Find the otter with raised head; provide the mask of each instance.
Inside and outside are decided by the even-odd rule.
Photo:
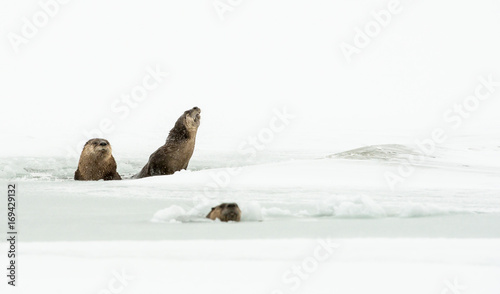
[[[200,116],[201,110],[197,107],[193,107],[193,108],[184,112],[182,116],[179,117],[174,126],[170,131],[165,144],[156,150],[149,158],[148,162],[142,169],[139,174],[135,175],[134,178],[141,178],[159,175],[169,175],[181,170],[186,169],[194,150],[197,131],[200,124]]]
[[[120,175],[116,172],[117,165],[113,156],[111,147],[108,141],[104,139],[96,138],[88,141],[85,144],[79,160],[78,168],[75,172],[74,179],[77,180],[87,181],[96,180],[121,180]]]
[[[211,211],[206,217],[212,220],[218,219],[223,222],[234,221],[239,222],[241,218],[241,211],[236,203],[224,203],[212,208]]]

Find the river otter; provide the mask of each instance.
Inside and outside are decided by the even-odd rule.
[[[213,220],[218,219],[224,222],[233,221],[239,222],[241,218],[241,211],[236,203],[224,203],[212,208],[211,212],[205,217]]]
[[[141,178],[159,175],[169,175],[186,168],[193,153],[197,131],[200,124],[200,115],[201,111],[199,107],[194,107],[191,109],[186,111],[179,118],[172,129],[170,131],[165,144],[156,150],[149,158],[148,162],[142,169],[139,174],[135,175],[134,178]]]
[[[112,150],[108,141],[104,139],[96,138],[86,142],[80,157],[78,167],[74,175],[74,179],[86,181],[95,180],[122,180],[116,170],[117,166],[115,160],[112,155]]]

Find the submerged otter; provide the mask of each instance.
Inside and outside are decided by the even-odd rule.
[[[213,220],[218,219],[224,222],[233,221],[239,222],[241,218],[241,211],[236,203],[224,203],[212,208],[211,212],[205,217]]]
[[[200,115],[201,111],[199,107],[194,107],[191,109],[186,111],[179,118],[172,129],[170,131],[165,144],[156,150],[149,158],[148,162],[134,178],[141,178],[159,175],[169,175],[186,168],[193,153],[197,131],[200,124]]]
[[[115,160],[112,155],[112,150],[108,140],[97,138],[90,140],[85,144],[79,160],[78,168],[75,172],[74,177],[75,180],[91,181],[92,180],[121,180],[120,175],[116,172],[117,166]]]

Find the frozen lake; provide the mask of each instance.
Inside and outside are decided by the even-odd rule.
[[[18,157],[2,158],[2,181],[16,183],[18,188],[19,272],[19,293],[31,293],[37,289],[51,289],[59,294],[73,288],[72,293],[109,293],[110,285],[121,279],[121,293],[161,293],[170,287],[188,294],[203,288],[212,293],[225,280],[230,288],[247,285],[240,293],[358,293],[381,289],[390,293],[442,293],[466,287],[473,293],[497,293],[500,288],[497,277],[500,272],[500,184],[500,149],[495,139],[482,140],[468,138],[455,145],[439,146],[431,156],[423,156],[419,162],[407,165],[411,156],[420,156],[418,146],[395,143],[362,146],[331,151],[265,151],[250,159],[237,154],[200,149],[196,152],[188,169],[169,176],[152,177],[136,180],[128,179],[141,168],[146,160],[138,156],[126,158],[117,153],[118,170],[125,180],[117,181],[78,182],[71,179],[76,166],[76,159],[41,157]],[[222,223],[204,218],[212,206],[224,201],[237,201],[242,211],[242,221],[238,223]],[[325,242],[338,245],[326,258],[316,257],[318,251]],[[394,185],[385,177],[388,173],[403,177]],[[401,166],[414,168],[412,173],[400,174]],[[50,282],[53,275],[65,278],[56,285]],[[5,203],[1,202],[0,209],[5,210]],[[7,250],[5,241],[0,250]],[[248,284],[248,279],[258,282]]]
[[[233,154],[203,152],[194,158],[188,170],[169,176],[152,177],[138,180],[78,182],[71,179],[75,168],[72,160],[61,158],[20,158],[0,159],[4,165],[4,180],[18,183],[20,224],[23,241],[165,240],[214,238],[219,239],[353,237],[425,237],[491,238],[500,236],[500,193],[498,156],[500,152],[496,145],[479,148],[441,148],[436,154],[417,165],[413,174],[393,188],[384,176],[388,171],[397,174],[398,167],[407,161],[409,155],[418,153],[418,149],[410,145],[386,144],[370,146],[329,154],[298,152],[266,152],[252,161],[245,161]],[[215,223],[204,218],[212,206],[229,201],[238,203],[242,210],[242,222],[238,224]],[[125,178],[130,178],[144,163],[138,158],[122,160],[118,170]]]

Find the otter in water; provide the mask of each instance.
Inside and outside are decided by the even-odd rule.
[[[212,208],[211,212],[205,217],[208,218],[212,220],[218,219],[224,222],[233,221],[239,222],[241,218],[241,211],[236,203],[224,203]]]
[[[112,150],[108,141],[104,139],[96,138],[90,140],[85,144],[79,160],[78,168],[75,172],[74,177],[75,180],[89,181],[94,180],[121,180],[120,175],[116,172],[117,166],[114,158],[112,155]]]
[[[193,108],[184,112],[179,118],[172,129],[170,131],[165,144],[156,150],[149,158],[148,162],[134,178],[141,178],[159,175],[169,175],[186,168],[192,155],[194,150],[197,131],[200,124],[200,116],[201,110],[197,107],[193,107]]]

